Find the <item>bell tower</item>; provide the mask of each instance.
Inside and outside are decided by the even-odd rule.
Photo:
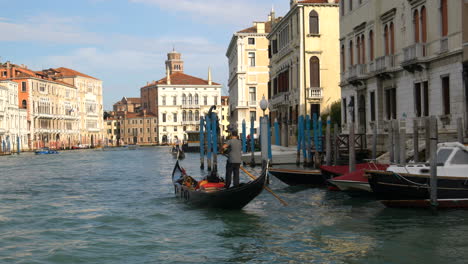
[[[184,68],[184,63],[182,59],[181,58],[181,53],[176,52],[175,49],[172,49],[174,50],[167,54],[168,58],[166,61],[166,67],[169,71],[169,74],[171,74],[175,72],[182,72],[183,74]]]

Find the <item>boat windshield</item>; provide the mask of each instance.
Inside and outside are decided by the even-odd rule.
[[[438,152],[437,153],[437,165],[439,166],[443,166],[452,152],[453,150],[454,149],[443,148],[441,150],[440,148]]]
[[[468,152],[463,150],[458,150],[455,154],[451,161],[451,164],[461,165],[464,164],[468,164]]]

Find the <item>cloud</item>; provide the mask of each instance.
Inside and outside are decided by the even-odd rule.
[[[218,0],[179,0],[175,1],[159,0],[128,0],[131,2],[153,5],[170,12],[181,12],[190,14],[195,19],[207,23],[226,24],[231,24],[235,25],[240,24],[245,24],[246,21],[262,20],[266,19],[268,13],[271,7],[271,2],[263,1],[239,0],[234,1]]]
[[[43,15],[32,17],[22,23],[17,23],[0,19],[0,41],[9,42],[25,42],[63,44],[95,44],[103,42],[103,37],[91,32],[87,32],[78,27],[77,24],[84,19],[83,18],[77,17],[59,17]]]

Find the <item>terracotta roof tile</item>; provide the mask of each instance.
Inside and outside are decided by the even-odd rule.
[[[82,73],[68,68],[62,67],[54,69],[54,70],[58,72],[63,77],[70,77],[79,76],[93,79],[98,80],[100,80],[96,78]]]
[[[240,31],[237,32],[239,33],[257,33],[257,28],[258,27],[254,26],[252,27],[251,27],[244,29]],[[265,21],[265,33],[270,33],[272,28],[272,23],[271,21],[267,21],[266,23]],[[277,22],[282,18],[277,18],[276,21]]]
[[[200,78],[196,77],[180,72],[175,72],[170,75],[171,83],[171,85],[208,85],[208,81]],[[167,77],[165,77],[155,82],[149,84],[143,87],[147,87],[157,85],[167,85]],[[213,82],[212,81],[212,85],[220,85],[220,84]]]

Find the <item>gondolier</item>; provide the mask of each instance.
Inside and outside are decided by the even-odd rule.
[[[233,186],[239,186],[239,171],[241,163],[241,153],[242,145],[239,139],[237,131],[233,131],[231,135],[231,139],[226,142],[223,146],[223,152],[227,152],[228,159],[226,163],[225,187],[226,188],[230,188],[232,174],[234,174],[233,179]]]

